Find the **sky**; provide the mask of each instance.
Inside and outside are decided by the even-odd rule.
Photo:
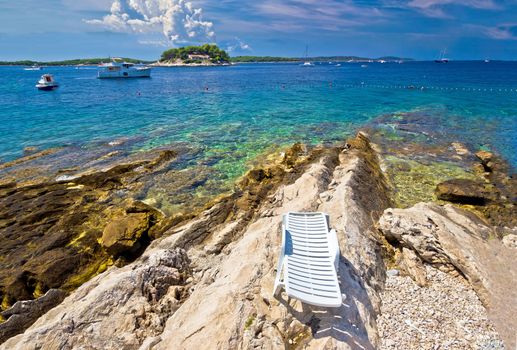
[[[265,55],[299,57],[304,55],[307,44],[310,56],[353,55],[367,57],[377,57],[389,55],[419,59],[436,59],[445,48],[449,58],[457,60],[468,59],[517,59],[517,0],[247,0],[0,0],[0,60],[32,59],[37,60],[53,60],[92,57],[120,56],[153,60],[158,58],[165,49],[189,44],[216,43],[233,55]]]

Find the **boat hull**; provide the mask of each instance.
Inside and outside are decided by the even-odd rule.
[[[98,79],[115,79],[122,78],[120,79],[129,78],[150,78],[151,74],[151,68],[143,68],[145,69],[140,69],[120,71],[115,71],[103,70],[98,72]]]
[[[38,90],[45,91],[50,91],[55,89],[58,88],[58,85],[36,85],[36,87]]]

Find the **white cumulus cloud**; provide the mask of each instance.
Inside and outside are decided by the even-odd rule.
[[[212,22],[203,20],[202,8],[195,8],[191,2],[184,0],[113,0],[109,14],[105,15],[102,19],[95,19],[85,20],[86,23],[101,26],[109,30],[121,32],[150,33],[157,32],[161,32],[167,40],[173,43],[198,42],[206,42],[213,41],[215,37]]]

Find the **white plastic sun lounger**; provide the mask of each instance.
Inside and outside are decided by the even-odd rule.
[[[288,296],[298,299],[307,304],[325,307],[340,307],[343,301],[337,276],[340,252],[335,230],[330,230],[328,214],[320,213],[299,213],[291,212],[283,215],[282,226],[282,245],[274,288],[274,296],[278,295],[283,287]]]

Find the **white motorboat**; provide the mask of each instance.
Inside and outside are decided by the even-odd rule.
[[[23,70],[30,71],[40,71],[42,69],[41,66],[35,65],[32,66],[23,68],[25,69]]]
[[[114,61],[109,63],[99,65],[98,78],[102,79],[115,78],[150,78],[151,74],[151,68],[146,66],[138,66],[132,63],[124,62],[118,62]]]
[[[57,82],[56,82],[51,74],[45,74],[41,76],[41,78],[36,86],[39,90],[48,91],[56,89],[59,86]]]

